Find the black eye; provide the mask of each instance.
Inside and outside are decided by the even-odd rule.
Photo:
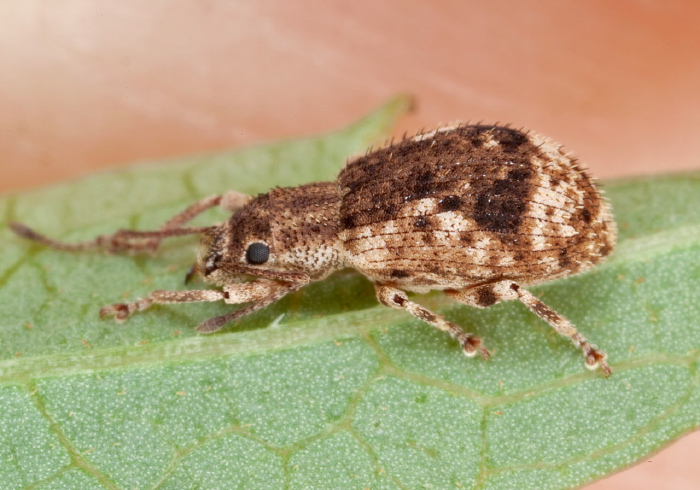
[[[264,263],[268,260],[270,251],[268,246],[263,243],[252,243],[248,248],[246,252],[246,259],[248,263],[255,264],[260,264]]]

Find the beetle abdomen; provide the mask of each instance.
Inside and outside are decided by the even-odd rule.
[[[586,173],[554,143],[540,136],[505,127],[489,126],[460,126],[422,134],[372,152],[349,163],[338,176],[342,198],[340,212],[341,237],[348,263],[374,280],[390,281],[407,288],[453,288],[505,278],[531,284],[578,272],[591,266],[610,253],[615,241],[615,228],[607,205]]]

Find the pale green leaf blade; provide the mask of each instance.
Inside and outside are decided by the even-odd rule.
[[[535,293],[574,322],[592,340],[608,352],[615,373],[609,380],[585,370],[580,353],[519,304],[502,304],[483,311],[455,305],[436,293],[417,299],[483,337],[494,353],[490,362],[465,358],[451,339],[402,313],[377,306],[370,282],[348,270],[330,277],[215,335],[197,336],[192,328],[203,319],[229,310],[223,305],[174,305],[155,308],[120,325],[96,318],[99,306],[157,289],[180,289],[196,245],[191,238],[175,239],[155,257],[73,255],[45,249],[11,236],[3,224],[18,219],[62,240],[81,240],[122,227],[153,228],[198,197],[233,188],[246,192],[262,192],[271,187],[332,178],[346,157],[376,140],[406,104],[401,98],[345,131],[319,138],[275,144],[233,153],[185,158],[158,166],[147,165],[0,200],[3,219],[0,288],[0,488],[425,488],[567,488],[581,485],[629,465],[700,424],[700,394],[697,369],[700,340],[700,175],[634,179],[606,184],[622,232],[619,247],[609,262],[589,273],[536,288]],[[204,223],[225,219],[222,213],[211,212],[198,221]]]

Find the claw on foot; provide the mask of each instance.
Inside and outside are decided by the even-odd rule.
[[[118,322],[122,322],[126,320],[131,314],[130,309],[128,304],[120,303],[107,306],[101,308],[99,314],[100,318],[105,318],[113,315]]]
[[[600,369],[604,374],[606,378],[612,374],[612,370],[609,365],[606,361],[607,356],[604,352],[594,349],[586,356],[585,363],[586,367],[591,370]]]
[[[461,345],[464,353],[468,357],[474,357],[478,353],[487,361],[490,357],[490,352],[482,345],[483,343],[481,339],[475,336],[470,335],[466,335],[459,339]]]

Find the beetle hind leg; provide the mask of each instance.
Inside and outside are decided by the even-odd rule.
[[[569,320],[559,314],[536,297],[513,281],[504,280],[492,283],[484,284],[460,290],[445,290],[446,294],[457,301],[474,307],[485,308],[500,302],[518,299],[534,313],[548,323],[558,333],[571,339],[574,344],[583,351],[586,367],[592,370],[600,369],[606,377],[613,372],[606,361],[607,355],[581,335]]]
[[[465,332],[457,325],[447,320],[442,316],[434,313],[415,302],[409,300],[405,292],[401,290],[387,285],[375,284],[376,291],[379,302],[394,309],[404,310],[416,317],[437,328],[450,334],[453,338],[459,342],[465,355],[472,357],[478,353],[486,360],[490,357],[489,351],[484,347],[481,339],[471,334]]]

